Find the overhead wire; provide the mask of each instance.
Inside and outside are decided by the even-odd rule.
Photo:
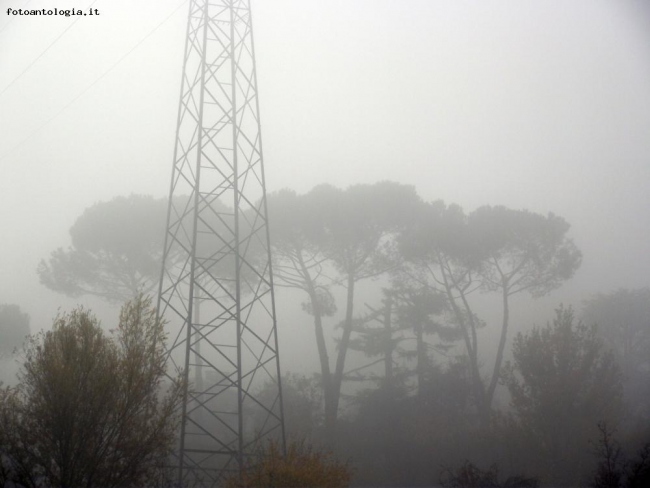
[[[121,63],[125,59],[170,19],[182,6],[186,4],[186,0],[182,0],[171,12],[171,13],[166,17],[128,51],[99,76],[95,80],[64,106],[55,114],[31,132],[21,141],[4,154],[0,156],[0,162],[17,150],[35,134],[39,132],[57,118],[86,93]]]
[[[0,97],[19,79],[28,71],[29,71],[34,64],[40,60],[42,56],[46,54],[80,19],[82,17],[77,17],[74,21],[69,24],[67,28],[62,31],[60,35],[55,38],[37,57],[0,92]],[[94,0],[87,8],[93,7],[92,6],[98,0]]]

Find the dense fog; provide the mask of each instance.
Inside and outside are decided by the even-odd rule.
[[[595,469],[599,422],[607,422],[630,457],[650,438],[650,100],[650,4],[635,1],[577,0],[572,2],[340,0],[251,0],[281,361],[285,382],[287,429],[292,435],[329,448],[354,466],[353,485],[436,486],[445,471],[467,460],[488,471],[495,462],[503,477],[524,474],[549,484],[577,486]],[[58,8],[97,8],[96,16],[11,15],[17,9],[51,8],[45,0],[1,0],[0,23],[0,319],[0,342],[0,381],[13,385],[22,353],[13,350],[27,331],[50,330],[55,316],[80,304],[96,312],[106,330],[113,328],[122,303],[140,289],[155,296],[170,185],[187,17],[186,1],[166,0],[59,2]],[[585,378],[535,398],[535,375],[545,362],[541,351],[554,351],[570,365],[584,356],[597,358],[581,370]],[[102,263],[85,274],[72,266],[75,251],[109,255],[140,247],[150,254],[99,285]],[[564,394],[576,411],[553,410],[553,401]],[[347,348],[343,378],[336,379],[341,348]],[[572,400],[568,392],[593,381],[594,387]]]

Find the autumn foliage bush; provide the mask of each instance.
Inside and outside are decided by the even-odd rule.
[[[242,472],[241,477],[235,476],[229,479],[226,484],[227,488],[279,487],[288,488],[294,487],[333,488],[341,488],[349,486],[352,472],[348,464],[336,460],[331,453],[315,449],[303,442],[293,441],[287,447],[286,456],[283,456],[282,447],[278,442],[270,441],[261,451],[255,462]]]
[[[120,488],[149,486],[161,478],[161,466],[165,465],[174,443],[179,422],[178,408],[180,404],[183,384],[180,378],[170,383],[165,380],[166,352],[163,324],[157,317],[149,299],[139,295],[122,308],[114,335],[108,337],[91,311],[80,308],[56,317],[51,331],[41,332],[29,339],[24,354],[25,360],[19,375],[19,385],[0,389],[0,486],[31,487],[83,487]]]

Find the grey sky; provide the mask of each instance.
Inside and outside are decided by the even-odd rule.
[[[302,192],[325,181],[338,186],[388,179],[415,185],[422,197],[459,203],[468,211],[486,203],[560,214],[573,225],[571,234],[585,253],[583,266],[574,280],[543,303],[578,300],[593,292],[650,285],[650,3],[625,0],[522,1],[344,0],[252,0],[268,190],[290,187]],[[0,95],[0,221],[3,228],[0,258],[0,302],[19,303],[32,317],[34,328],[48,327],[58,305],[73,303],[42,288],[35,273],[36,264],[58,246],[68,246],[68,229],[83,209],[100,200],[135,193],[165,196],[168,191],[186,17],[185,1],[173,0],[96,0],[100,16],[80,17],[74,26],[14,84]],[[93,1],[0,0],[0,92],[78,17],[7,17],[6,8],[87,8]],[[146,36],[150,36],[118,64],[114,65]]]

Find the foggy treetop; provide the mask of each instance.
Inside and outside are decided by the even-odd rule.
[[[415,185],[423,199],[457,203],[469,212],[484,204],[561,215],[572,225],[571,234],[584,255],[581,269],[560,294],[550,295],[544,309],[560,300],[578,302],[594,293],[648,286],[647,238],[650,233],[650,161],[650,8],[645,2],[584,0],[560,4],[505,2],[496,3],[365,0],[316,2],[252,0],[268,190],[291,188],[303,194],[322,182],[340,187],[386,180]],[[0,11],[0,221],[4,229],[0,267],[0,302],[19,304],[31,317],[32,329],[47,327],[58,306],[69,304],[39,285],[35,267],[52,249],[69,246],[68,230],[83,210],[98,202],[133,193],[164,197],[168,192],[187,11],[177,0],[97,2],[101,16],[81,18],[35,62],[73,20],[60,17],[8,17]],[[46,8],[45,0],[32,0],[30,8]],[[61,0],[58,8],[73,8],[73,0]]]

